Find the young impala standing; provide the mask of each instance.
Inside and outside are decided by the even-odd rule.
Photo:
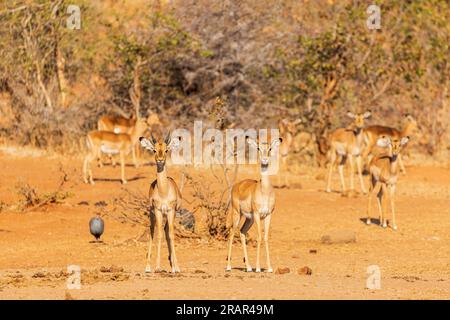
[[[149,192],[150,206],[151,228],[146,267],[145,272],[151,272],[151,258],[152,244],[154,233],[155,223],[152,219],[156,220],[157,236],[157,245],[156,272],[160,271],[160,259],[163,224],[164,217],[166,219],[165,230],[168,243],[170,265],[171,263],[172,273],[180,272],[176,256],[174,242],[174,222],[176,213],[181,207],[182,195],[176,183],[172,178],[167,176],[166,167],[166,155],[171,150],[179,146],[180,139],[171,139],[170,132],[163,141],[157,141],[152,135],[150,140],[143,137],[139,138],[142,147],[154,153],[157,172],[157,178],[152,182]]]
[[[97,124],[99,131],[108,131],[113,132],[117,134],[122,133],[131,134],[131,133],[137,122],[141,118],[136,118],[136,114],[132,114],[131,118],[126,118],[122,116],[116,115],[105,115],[100,117]],[[155,113],[151,113],[146,120],[148,127],[154,132],[156,127],[163,126],[157,114]],[[139,148],[137,143],[135,147],[135,153],[137,157],[139,154]],[[115,162],[111,154],[109,154],[110,160],[113,166],[115,166]],[[101,158],[98,165],[102,168],[103,164]],[[137,168],[138,165],[137,160],[134,164]],[[134,143],[138,142],[136,140]]]
[[[409,114],[404,114],[404,125],[401,131],[394,128],[378,125],[369,126],[364,129],[364,138],[366,146],[362,156],[366,161],[367,164],[370,163],[370,159],[369,155],[373,155],[377,142],[378,138],[382,136],[389,136],[396,139],[400,139],[407,136],[412,137],[418,127],[417,121],[415,120],[413,116]],[[398,159],[401,172],[405,174],[406,170],[403,163],[401,155],[399,153]]]
[[[99,162],[102,153],[110,155],[119,154],[121,166],[121,180],[123,184],[127,183],[124,170],[125,164],[125,155],[131,151],[133,158],[133,163],[136,163],[136,158],[134,145],[139,136],[143,134],[147,128],[147,123],[143,120],[138,120],[130,133],[131,134],[123,133],[116,134],[115,132],[94,130],[88,133],[86,140],[88,151],[83,164],[83,170],[84,182],[94,184],[93,174],[90,165],[91,161],[96,158]]]
[[[274,210],[275,200],[275,194],[268,173],[272,151],[277,151],[277,148],[282,141],[282,138],[274,140],[269,144],[256,141],[248,137],[246,137],[248,144],[257,149],[259,154],[260,170],[260,180],[247,179],[237,183],[232,187],[231,212],[232,225],[229,236],[227,263],[226,271],[231,271],[231,257],[232,245],[235,231],[242,220],[246,220],[240,230],[240,235],[243,248],[245,265],[248,272],[252,271],[247,254],[246,239],[246,234],[255,221],[256,222],[257,232],[257,245],[256,272],[261,272],[260,260],[261,234],[261,223],[264,222],[264,240],[266,252],[267,266],[267,272],[273,271],[270,261],[268,240],[271,217]]]
[[[353,120],[352,128],[338,128],[329,135],[328,145],[330,146],[329,154],[330,159],[326,191],[331,193],[331,178],[334,164],[338,159],[338,168],[343,194],[347,191],[346,190],[344,179],[343,168],[348,157],[350,164],[350,189],[354,191],[354,157],[356,157],[356,163],[362,191],[364,194],[366,191],[362,177],[361,156],[363,149],[363,129],[365,124],[365,120],[371,116],[371,112],[367,111],[361,114],[355,114],[349,111],[346,115]]]
[[[387,228],[387,221],[385,215],[387,212],[387,201],[382,199],[384,194],[389,194],[392,216],[392,223],[390,222],[391,227],[395,230],[397,230],[395,215],[394,199],[396,186],[398,178],[398,162],[401,150],[410,141],[408,136],[399,138],[395,137],[383,136],[377,140],[377,145],[382,148],[387,149],[387,152],[376,155],[370,162],[369,168],[371,180],[368,198],[367,217],[367,224],[371,224],[371,204],[373,195],[377,193],[377,199],[380,217],[380,225]]]

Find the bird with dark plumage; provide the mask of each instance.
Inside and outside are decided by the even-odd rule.
[[[104,222],[102,218],[98,216],[96,216],[91,219],[89,223],[90,231],[91,234],[95,237],[98,242],[99,240],[101,235],[103,234],[104,230]]]

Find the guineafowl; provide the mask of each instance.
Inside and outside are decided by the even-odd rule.
[[[104,222],[102,218],[98,216],[96,216],[91,219],[89,223],[90,231],[91,234],[95,237],[98,242],[99,240],[101,235],[103,234],[104,230]]]

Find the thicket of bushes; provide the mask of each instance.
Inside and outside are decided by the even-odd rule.
[[[402,113],[409,112],[419,120],[422,136],[415,141],[418,150],[430,154],[447,150],[450,142],[449,67],[449,3],[444,0],[416,1],[397,0],[375,1],[381,8],[381,31],[369,30],[366,25],[368,3],[364,1],[300,1],[294,0],[272,1],[255,0],[237,1],[186,0],[169,2],[165,1],[100,2],[80,1],[82,30],[66,29],[66,9],[71,1],[55,1],[8,1],[0,4],[0,135],[14,142],[65,151],[78,149],[80,138],[90,129],[95,127],[97,117],[103,113],[129,114],[134,111],[128,90],[133,86],[136,63],[141,63],[139,78],[142,90],[141,113],[157,112],[173,126],[190,125],[193,119],[209,119],[208,113],[218,95],[226,98],[229,108],[226,116],[238,126],[275,125],[280,116],[301,117],[305,120],[304,129],[315,133],[318,138],[339,124],[345,110],[372,109],[374,116],[373,122],[398,126]]]

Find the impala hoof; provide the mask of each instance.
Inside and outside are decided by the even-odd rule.
[[[394,226],[393,224],[392,229],[396,231],[398,228],[395,224]]]
[[[152,271],[151,267],[150,266],[146,266],[145,271],[145,273],[151,273]]]
[[[250,267],[247,267],[246,270],[247,272],[251,272],[254,270]]]
[[[231,266],[227,266],[226,269],[227,272],[230,272],[232,270]]]
[[[273,273],[273,269],[272,268],[268,268],[267,271],[269,273]]]
[[[260,268],[256,268],[255,272],[260,273],[261,271],[261,269]]]
[[[371,219],[368,218],[366,221],[366,224],[369,225],[371,224]]]
[[[127,184],[127,180],[122,180],[122,184],[125,184],[123,185]]]

